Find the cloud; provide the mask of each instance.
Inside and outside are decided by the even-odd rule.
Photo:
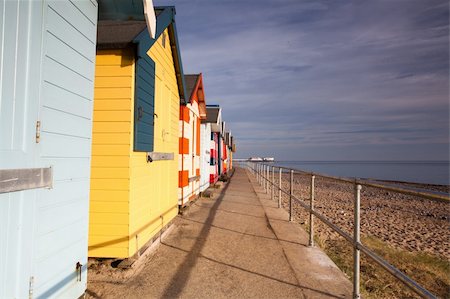
[[[241,148],[237,156],[244,157],[253,155],[263,148],[270,155],[304,160],[323,155],[322,160],[338,160],[352,153],[370,161],[374,152],[363,145],[375,145],[386,148],[386,158],[423,159],[432,154],[437,159],[448,159],[449,119],[449,10],[447,1],[434,0],[316,1],[287,0],[283,1],[221,1],[200,0],[194,1],[154,1],[162,5],[175,4],[177,8],[177,22],[185,72],[203,72],[207,102],[223,106],[223,116]],[[305,147],[316,148],[314,154],[300,150]],[[330,147],[348,149],[331,151]]]

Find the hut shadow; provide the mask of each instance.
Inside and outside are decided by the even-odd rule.
[[[200,253],[204,246],[212,226],[212,223],[216,215],[218,209],[224,197],[226,191],[231,183],[227,184],[220,194],[213,206],[212,206],[208,215],[192,249],[189,251],[187,256],[177,269],[175,273],[176,273],[172,278],[171,282],[168,286],[164,291],[162,298],[172,298],[179,297],[186,284],[189,277],[198,259],[201,255]]]
[[[227,231],[245,236],[253,237],[258,238],[271,240],[275,240],[302,246],[304,247],[308,247],[308,244],[306,243],[299,242],[282,239],[280,239],[276,237],[270,237],[254,234],[246,233],[241,231],[235,230],[221,226],[211,224],[211,227],[222,230]],[[206,223],[204,222],[186,218],[182,218],[183,220],[200,224],[204,225]],[[164,243],[164,245],[171,246],[171,245]],[[288,221],[284,221],[282,222],[286,222]]]
[[[229,267],[258,276],[290,286],[304,290],[308,290],[315,293],[331,298],[335,298],[342,299],[346,296],[337,296],[333,294],[303,285],[293,283],[261,273],[253,271],[234,265],[222,262],[212,258],[203,255],[199,253],[196,258],[202,258],[215,263]],[[179,297],[182,287],[181,287],[177,293],[173,293],[172,288],[168,287],[164,294],[161,298],[166,298]],[[189,253],[190,251],[165,243],[161,243],[165,246],[178,250]],[[172,279],[172,283],[179,282]],[[186,279],[187,279],[189,275],[186,275]]]

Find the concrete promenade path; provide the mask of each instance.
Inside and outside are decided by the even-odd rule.
[[[88,292],[92,297],[111,298],[295,298],[351,298],[352,287],[350,282],[321,250],[307,246],[308,237],[298,224],[288,221],[288,212],[277,208],[277,204],[269,198],[251,175],[241,168],[236,169],[231,181],[212,198],[200,198],[189,208],[188,212],[176,220],[170,233],[162,239],[160,246],[153,252],[145,257],[140,270],[124,281],[105,280],[89,282]]]

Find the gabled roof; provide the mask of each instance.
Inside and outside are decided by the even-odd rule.
[[[212,123],[219,123],[220,121],[219,115],[220,115],[221,108],[218,106],[212,106],[212,107],[207,105],[206,107],[207,113],[207,117],[205,121],[203,122]]]
[[[205,98],[203,83],[203,78],[201,73],[199,74],[193,74],[185,75],[186,88],[187,94],[189,97],[189,102],[192,104],[194,100],[198,102],[198,104],[200,117],[203,121],[207,118],[207,114]]]
[[[193,92],[197,84],[197,81],[200,75],[201,74],[187,74],[186,76],[185,74],[186,89],[188,96],[189,94],[192,99],[193,93]]]
[[[226,145],[230,145],[230,132],[225,132],[225,143]]]
[[[175,19],[176,10],[174,6],[155,7],[155,12],[157,24],[155,39],[150,38],[142,12],[142,17],[135,12],[140,8],[140,4],[131,4],[125,6],[130,7],[130,11],[137,14],[124,20],[127,15],[116,12],[110,7],[107,13],[103,13],[99,19],[97,30],[97,49],[105,49],[124,48],[138,43],[138,55],[144,55],[152,46],[164,31],[168,28],[170,42],[172,46],[172,53],[176,74],[180,98],[181,103],[185,103],[187,95],[183,70],[177,33]],[[112,5],[118,1],[111,0],[109,1],[100,1]],[[117,3],[127,3],[128,1],[120,1]]]
[[[202,120],[202,123],[211,123],[211,132],[215,132],[220,133],[222,132],[222,128],[221,119],[222,118],[221,113],[221,109],[219,105],[206,105],[207,114],[207,118],[204,120]]]

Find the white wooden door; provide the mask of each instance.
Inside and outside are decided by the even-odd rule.
[[[39,88],[42,27],[42,3],[38,1],[16,1],[0,0],[0,170],[34,168],[36,159],[37,147],[35,140],[37,115],[39,101]],[[0,298],[20,298],[29,297],[28,293],[32,270],[33,225],[36,194],[36,190],[27,190],[18,192],[0,193]]]

